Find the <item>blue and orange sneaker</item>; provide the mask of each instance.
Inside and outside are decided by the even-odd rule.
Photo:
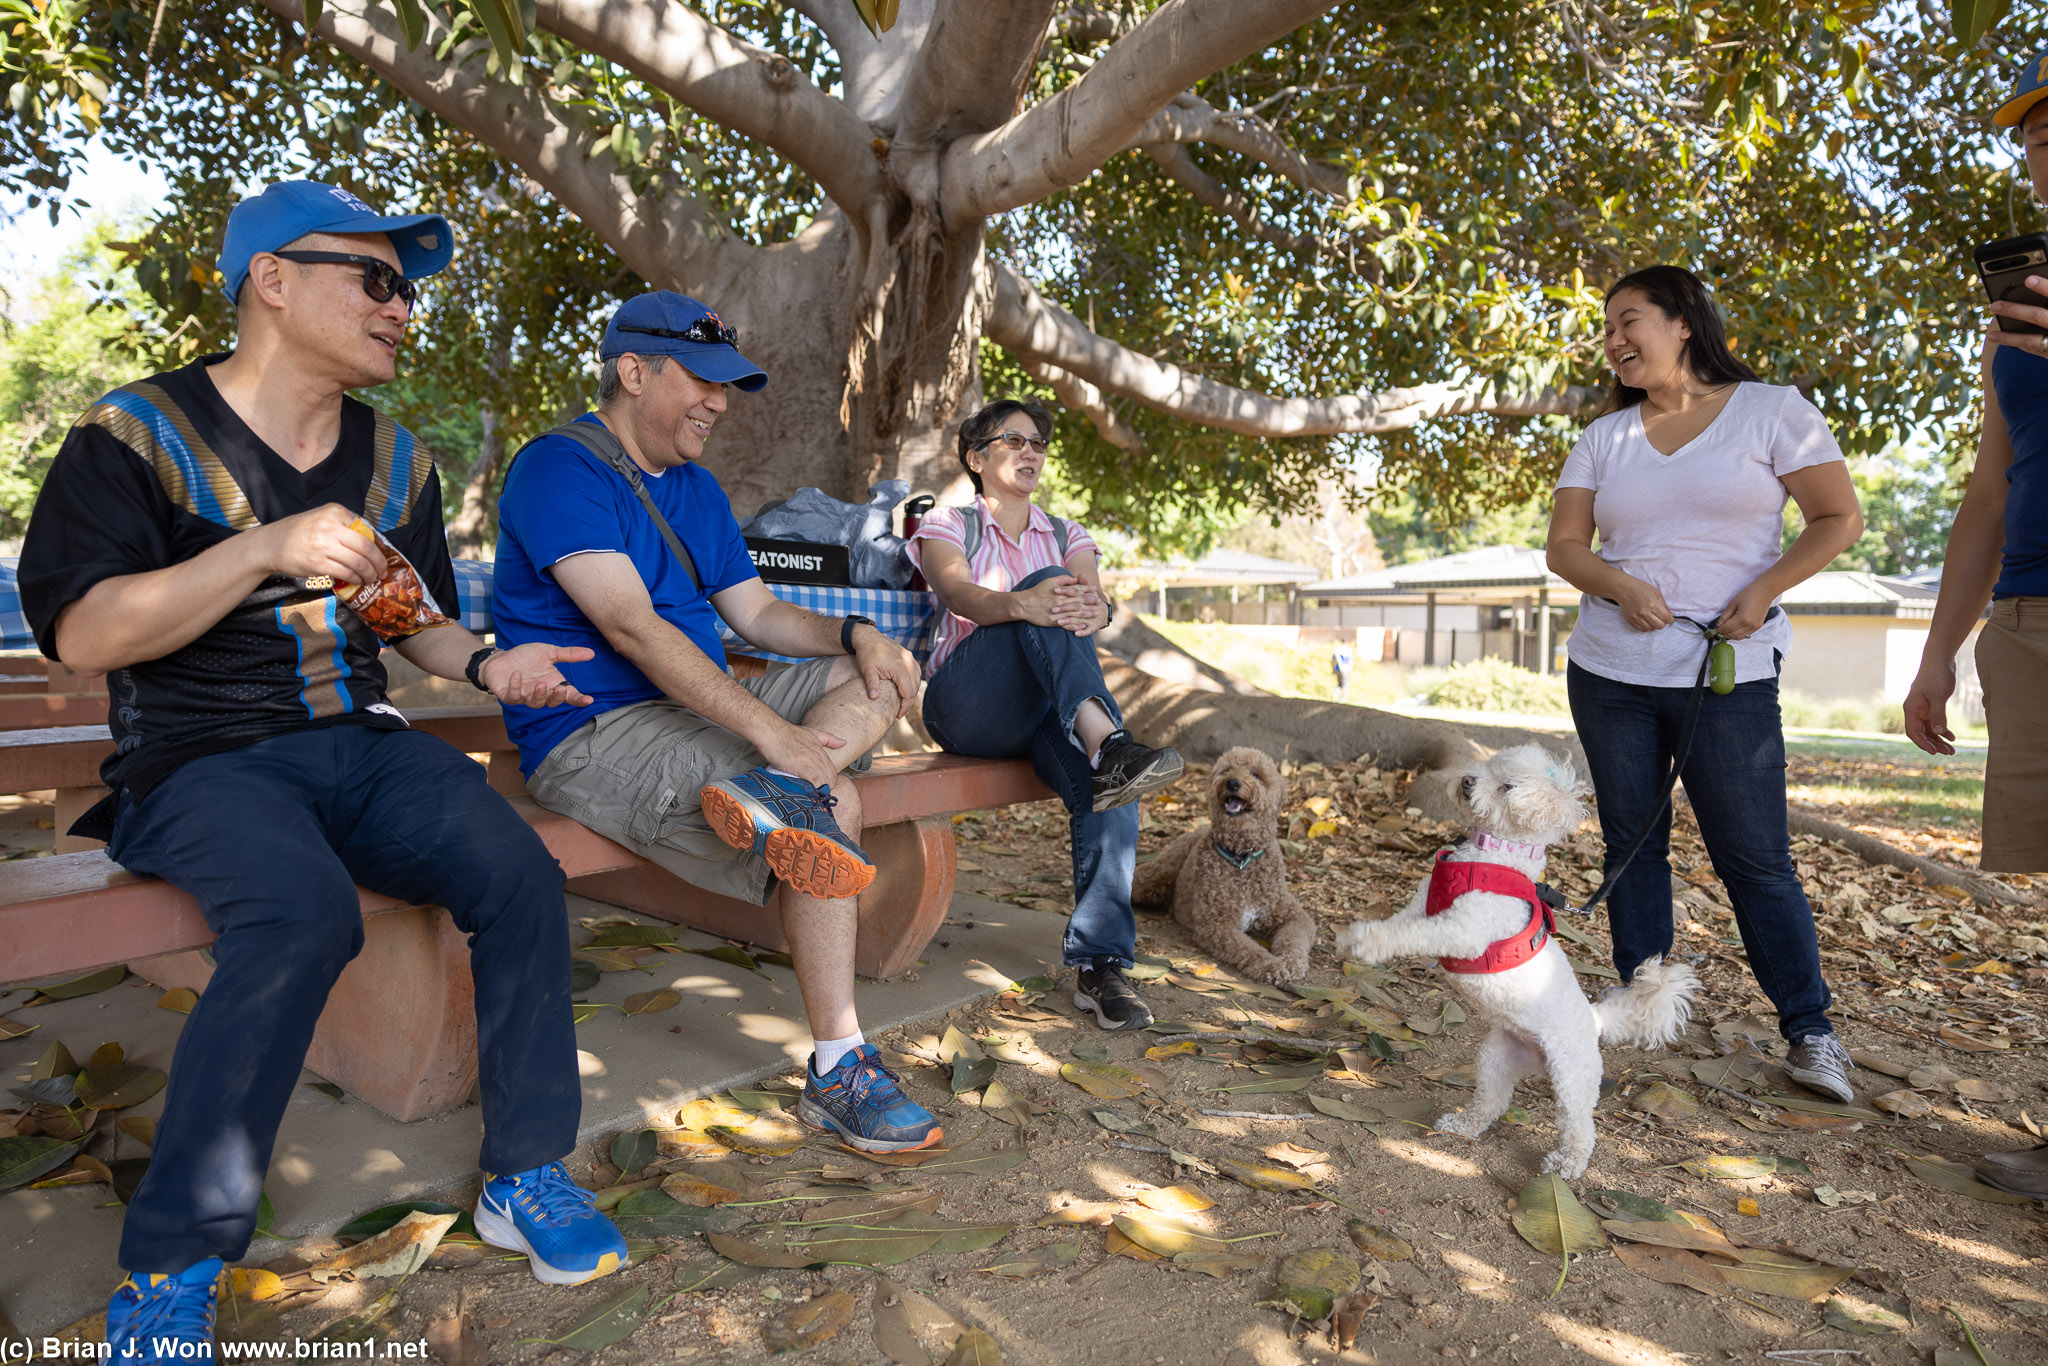
[[[838,799],[795,776],[760,767],[707,785],[700,791],[700,804],[711,827],[726,844],[764,857],[777,877],[804,895],[830,900],[854,896],[869,885],[876,873],[870,858],[840,830],[831,813]]]
[[[115,1291],[107,1309],[105,1338],[111,1359],[132,1366],[212,1359],[218,1282],[224,1265],[216,1256],[175,1274],[132,1273]]]
[[[940,1143],[944,1134],[934,1116],[904,1095],[895,1076],[881,1063],[875,1046],[863,1044],[850,1052],[829,1073],[819,1076],[811,1065],[806,1067],[806,1084],[797,1108],[798,1118],[808,1126],[837,1132],[848,1146],[866,1151],[885,1152],[916,1150]]]
[[[511,1176],[487,1175],[474,1215],[479,1238],[488,1245],[526,1253],[535,1278],[547,1284],[576,1285],[623,1268],[627,1255],[626,1240],[616,1226],[596,1207],[590,1193],[573,1184],[559,1161]]]

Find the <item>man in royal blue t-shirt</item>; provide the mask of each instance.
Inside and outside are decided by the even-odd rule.
[[[630,299],[613,314],[600,345],[599,410],[530,443],[515,460],[501,496],[493,616],[502,643],[546,640],[590,648],[595,658],[562,670],[593,703],[575,714],[508,705],[507,724],[535,800],[637,850],[697,887],[763,905],[785,883],[780,910],[815,1043],[798,1116],[862,1149],[892,1151],[926,1147],[943,1136],[933,1116],[907,1099],[860,1032],[852,994],[858,892],[872,880],[874,867],[858,846],[859,798],[840,770],[868,751],[917,695],[916,660],[862,617],[826,618],[776,598],[758,578],[723,490],[696,462],[727,401],[727,386],[758,392],[768,376],[738,352],[736,334],[703,304],[667,290]],[[754,647],[806,662],[739,682],[727,670],[718,619]]]

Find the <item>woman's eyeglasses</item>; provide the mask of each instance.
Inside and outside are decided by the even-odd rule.
[[[1052,444],[1049,439],[1036,437],[1028,438],[1018,432],[1001,432],[976,444],[982,448],[999,445],[1012,454],[1020,453],[1028,446],[1035,454],[1044,455],[1048,453]]]
[[[354,254],[314,251],[286,250],[269,253],[282,259],[301,264],[332,264],[361,266],[363,272],[361,283],[365,295],[378,304],[388,302],[395,294],[403,299],[410,309],[417,303],[418,285],[390,264],[374,257]]]
[[[635,333],[705,345],[721,344],[737,348],[738,337],[735,329],[725,324],[714,314],[707,314],[681,330],[629,325],[619,325],[616,330],[623,333]]]

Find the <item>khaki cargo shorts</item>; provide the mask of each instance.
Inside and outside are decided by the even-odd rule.
[[[763,858],[729,846],[712,831],[700,809],[699,792],[705,784],[761,766],[764,757],[746,740],[674,701],[657,699],[609,711],[574,732],[552,751],[527,781],[536,802],[628,847],[695,886],[726,896],[765,905],[775,878]],[[834,657],[770,668],[764,675],[738,681],[786,721],[800,721],[824,696]]]
[[[2048,597],[2017,597],[1995,600],[1974,649],[1989,731],[1983,807],[1982,869],[1993,872],[2048,873],[2048,707],[2043,707],[2043,694],[2048,691]]]

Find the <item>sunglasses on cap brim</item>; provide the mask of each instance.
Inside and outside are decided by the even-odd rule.
[[[622,324],[614,329],[621,333],[633,333],[704,345],[724,345],[736,348],[738,343],[737,330],[710,316],[704,316],[681,330]]]

